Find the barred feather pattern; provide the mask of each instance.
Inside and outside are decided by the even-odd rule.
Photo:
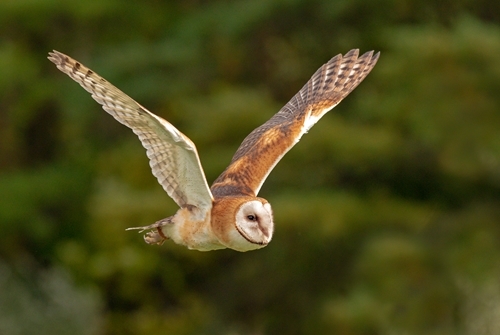
[[[234,155],[230,164],[226,169],[216,180],[210,189],[215,196],[226,196],[242,194],[256,196],[265,180],[274,167],[280,160],[323,115],[333,108],[357,87],[373,68],[379,57],[379,53],[367,52],[359,56],[359,49],[353,49],[343,56],[340,54],[334,57],[315,72],[311,78],[293,98],[277,113],[265,123],[251,132],[244,140]]]
[[[170,197],[181,207],[193,206],[198,207],[210,208],[213,198],[207,183],[194,143],[167,121],[152,113],[96,73],[70,57],[57,51],[52,51],[48,57],[58,68],[78,83],[91,94],[93,99],[102,105],[103,109],[121,123],[130,128],[139,138],[142,144],[146,149],[153,174]]]

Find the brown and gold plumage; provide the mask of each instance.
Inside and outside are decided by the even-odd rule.
[[[253,131],[245,138],[233,157],[231,163],[209,189],[194,143],[168,122],[152,113],[94,72],[68,56],[56,51],[49,53],[49,60],[56,64],[57,68],[68,75],[86,89],[103,108],[117,120],[131,129],[139,138],[142,144],[146,148],[153,174],[167,193],[180,207],[176,214],[149,226],[129,229],[151,230],[145,235],[145,242],[162,244],[168,238],[191,249],[205,251],[226,248],[242,251],[254,250],[266,246],[272,238],[274,225],[271,207],[267,200],[256,196],[266,178],[278,162],[323,115],[334,107],[362,81],[374,67],[379,57],[371,51],[360,56],[356,48],[343,55],[337,55],[319,69],[296,95],[277,113],[268,121]]]

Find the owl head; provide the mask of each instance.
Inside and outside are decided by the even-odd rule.
[[[213,220],[212,225],[213,231],[222,244],[229,248],[240,251],[247,251],[257,249],[264,247],[271,241],[274,229],[273,216],[271,206],[265,199],[254,197],[240,197],[236,198],[227,198],[227,201],[220,201],[217,207],[221,206],[219,210],[227,215],[231,214],[233,216],[232,220]],[[214,208],[217,212],[218,208]]]

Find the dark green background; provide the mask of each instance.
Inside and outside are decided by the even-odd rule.
[[[119,1],[1,0],[0,13],[0,334],[27,334],[347,334],[500,334],[500,1],[335,0]],[[52,48],[69,54],[109,80],[147,108],[171,122],[196,143],[210,184],[225,167],[244,136],[278,111],[325,61],[352,48],[381,51],[380,61],[365,81],[341,104],[325,116],[277,166],[260,192],[274,207],[276,230],[272,243],[262,250],[242,253],[227,250],[203,253],[167,243],[160,247],[145,245],[141,236],[124,228],[145,225],[175,213],[176,207],[151,175],[145,152],[134,134],[106,114],[83,89],[55,68],[45,57]]]

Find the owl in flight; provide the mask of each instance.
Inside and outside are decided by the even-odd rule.
[[[167,239],[196,250],[205,251],[228,248],[243,252],[264,247],[270,242],[274,231],[273,213],[269,201],[256,196],[268,175],[279,161],[321,117],[346,97],[368,74],[376,64],[380,53],[367,52],[359,57],[359,50],[355,49],[343,55],[339,54],[318,69],[311,78],[295,96],[277,113],[265,123],[254,130],[244,139],[225,170],[209,188],[194,143],[167,121],[152,113],[90,69],[68,56],[57,51],[50,52],[48,59],[90,93],[99,104],[118,121],[131,129],[139,138],[147,153],[153,174],[164,189],[180,208],[175,214],[148,226],[128,229],[148,230],[144,237],[147,244],[161,244]]]

